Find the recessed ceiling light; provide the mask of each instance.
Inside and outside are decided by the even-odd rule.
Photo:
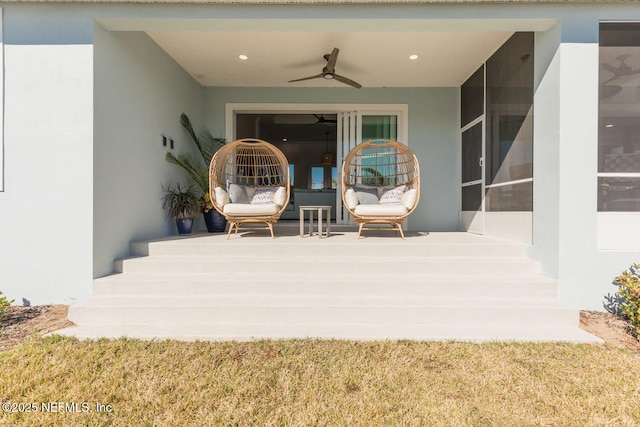
[[[282,138],[282,142],[286,142],[289,140],[286,138]]]
[[[606,124],[605,127],[607,128],[611,128],[615,126],[612,124]]]
[[[409,59],[412,60],[416,60],[418,59],[418,55],[417,54],[413,54],[409,56]]]
[[[239,59],[244,60],[248,60],[248,56],[244,54],[240,54],[239,57]]]

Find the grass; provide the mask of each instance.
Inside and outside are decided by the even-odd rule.
[[[82,341],[54,336],[44,339],[31,339],[17,347],[0,353],[0,401],[19,403],[37,403],[37,413],[0,413],[0,425],[23,426],[215,426],[337,426],[628,426],[640,425],[640,359],[637,354],[590,345],[510,343],[360,342],[329,340],[296,340],[216,343],[196,342],[117,340]],[[41,402],[88,403],[89,413],[43,412]],[[96,402],[114,408],[110,413],[94,411]]]

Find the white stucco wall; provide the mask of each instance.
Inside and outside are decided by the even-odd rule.
[[[611,19],[614,14],[601,12],[579,16],[560,23],[550,31],[536,36],[536,76],[534,150],[534,244],[530,251],[533,257],[540,260],[544,274],[558,279],[558,292],[560,300],[575,307],[602,310],[608,294],[614,294],[617,288],[611,284],[612,280],[632,263],[640,261],[640,252],[627,250],[607,251],[598,248],[597,178],[598,134],[598,27],[599,19]]]
[[[421,199],[418,207],[406,222],[410,230],[427,231],[457,231],[459,227],[458,219],[460,192],[460,172],[459,159],[460,155],[459,112],[459,88],[391,88],[381,89],[365,88],[358,90],[350,88],[228,88],[211,87],[207,89],[205,113],[207,125],[214,135],[225,135],[225,104],[249,102],[262,103],[285,103],[292,102],[340,104],[408,104],[409,118],[408,143],[420,161],[421,185]]]
[[[0,193],[0,290],[19,304],[39,304],[57,302],[72,302],[87,295],[91,290],[92,250],[93,86],[93,46],[82,37],[82,23],[69,27],[66,32],[76,34],[75,43],[62,42],[57,31],[48,32],[24,21],[27,15],[5,8],[4,45],[4,191]],[[24,28],[16,32],[18,23],[24,24]],[[29,41],[22,36],[29,32]]]
[[[197,83],[145,34],[137,32],[109,32],[96,24],[95,33],[95,120],[94,211],[93,232],[95,237],[94,254],[94,275],[98,277],[112,272],[114,259],[129,255],[129,243],[134,240],[148,239],[173,234],[174,224],[167,219],[161,205],[162,187],[177,181],[187,182],[186,177],[179,168],[166,162],[165,157],[168,147],[162,146],[162,135],[174,140],[176,154],[192,148],[192,143],[178,121],[182,112],[189,116],[196,129],[201,129],[204,93],[202,86]]]

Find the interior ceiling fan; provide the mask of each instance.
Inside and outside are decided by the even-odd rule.
[[[632,76],[640,73],[640,68],[639,70],[635,70],[625,62],[630,56],[629,54],[624,54],[615,58],[620,64],[616,67],[610,64],[604,63],[602,65],[603,67],[614,75],[606,81],[601,84],[604,85],[610,82],[623,78]]]
[[[309,125],[307,126],[312,126],[321,124],[322,125],[334,125],[337,123],[337,119],[331,119],[325,118],[323,114],[318,115],[316,114],[312,114],[317,120]]]
[[[323,68],[322,73],[313,76],[301,78],[300,79],[290,80],[289,83],[320,78],[323,78],[327,80],[332,80],[334,79],[340,82],[351,86],[357,88],[363,87],[358,83],[348,78],[339,75],[335,73],[335,67],[337,60],[339,52],[339,48],[334,48],[331,54],[324,55],[324,58],[327,62],[326,66]]]

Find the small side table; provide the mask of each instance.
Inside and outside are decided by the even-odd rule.
[[[323,237],[322,223],[323,221],[323,211],[326,212],[326,230],[325,237],[329,237],[330,233],[331,211],[331,206],[299,206],[300,214],[300,237],[303,237],[304,233],[304,212],[307,211],[309,212],[309,236],[313,236],[314,228],[314,212],[317,212],[318,220],[318,234],[319,238]]]

